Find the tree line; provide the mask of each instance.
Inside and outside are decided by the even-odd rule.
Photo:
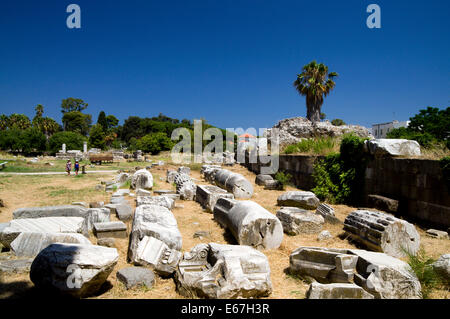
[[[171,140],[172,131],[177,128],[184,127],[193,133],[193,123],[187,119],[180,120],[168,117],[161,113],[157,116],[143,118],[136,116],[130,116],[125,120],[123,125],[119,125],[119,121],[116,116],[100,111],[96,123],[92,123],[92,115],[87,113],[88,103],[78,98],[62,99],[61,107],[62,117],[62,126],[50,117],[44,117],[44,107],[40,104],[35,107],[35,115],[31,121],[27,115],[14,113],[8,116],[4,114],[0,115],[0,150],[16,153],[30,154],[57,153],[61,148],[62,144],[66,144],[66,149],[83,149],[83,143],[87,140],[89,148],[98,148],[103,150],[116,149],[140,150],[154,154],[171,149],[176,141]],[[202,119],[202,131],[214,126],[208,124]]]

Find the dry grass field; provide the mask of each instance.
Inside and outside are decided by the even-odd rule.
[[[0,175],[0,197],[4,202],[6,207],[0,209],[0,223],[8,222],[12,217],[13,210],[21,207],[67,204],[76,201],[100,201],[109,202],[110,193],[95,190],[94,186],[102,180],[111,180],[115,174],[87,175],[79,177],[59,175],[45,176],[24,176]],[[285,235],[282,243],[279,249],[264,251],[270,262],[273,291],[269,298],[304,298],[309,285],[299,279],[288,274],[289,256],[293,250],[301,246],[310,246],[344,248],[353,248],[358,247],[346,239],[341,225],[325,224],[323,228],[333,235],[332,239],[319,242],[316,234],[292,236]],[[183,251],[188,251],[197,244],[211,242],[236,244],[233,238],[213,220],[213,215],[204,211],[198,203],[191,201],[177,201],[183,206],[173,209],[183,240]],[[184,298],[176,293],[174,278],[157,278],[153,288],[144,287],[127,290],[116,278],[116,271],[128,266],[126,260],[128,239],[116,239],[116,246],[120,255],[119,261],[100,294],[91,298],[140,298],[165,299]],[[35,297],[39,292],[34,288],[28,274],[0,275],[0,298]],[[255,193],[252,199],[274,214],[277,212],[276,199],[284,191],[270,191],[254,184],[255,174],[236,164],[231,170],[244,175],[253,183]],[[421,236],[421,243],[429,256],[436,259],[442,254],[450,252],[450,240],[442,240],[426,237],[424,230],[417,227]],[[166,169],[176,166],[169,164],[151,169],[155,183],[154,189],[173,189],[173,185],[165,182]],[[343,205],[332,205],[341,221],[355,208]],[[430,298],[449,298],[450,294],[448,290],[442,288],[433,291]],[[198,184],[207,184],[200,176],[198,164],[191,172]],[[193,234],[200,230],[209,231],[211,235],[209,238],[193,238]],[[5,258],[11,253],[2,251],[0,258]],[[129,202],[135,205],[134,198],[128,197]],[[90,240],[95,244],[96,240],[93,235]],[[286,190],[295,190],[288,186]],[[132,223],[128,222],[129,231]]]

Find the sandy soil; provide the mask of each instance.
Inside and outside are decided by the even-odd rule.
[[[87,175],[80,178],[64,176],[0,176],[0,197],[5,202],[6,207],[0,209],[0,223],[10,221],[14,210],[21,207],[66,204],[76,201],[100,201],[109,202],[110,195],[102,191],[97,191],[93,188],[103,180],[110,180],[114,175]],[[289,256],[293,250],[301,246],[331,247],[338,248],[353,248],[357,247],[346,239],[341,225],[324,224],[323,230],[328,230],[333,235],[332,239],[319,242],[316,234],[292,236],[285,235],[282,243],[279,249],[263,251],[269,259],[273,292],[269,298],[304,298],[309,285],[295,277],[290,276],[286,271],[289,266]],[[183,251],[188,251],[197,244],[202,243],[214,242],[226,244],[237,244],[231,235],[219,226],[213,219],[213,215],[204,211],[198,203],[190,201],[178,201],[183,207],[173,209],[183,240]],[[91,298],[141,298],[164,299],[184,298],[176,293],[174,278],[164,278],[157,277],[155,286],[151,288],[138,288],[127,290],[116,278],[116,271],[130,265],[126,262],[128,239],[116,239],[116,246],[120,254],[119,261],[99,295]],[[0,298],[36,296],[37,292],[33,287],[28,274],[17,274],[5,276],[0,274]],[[276,199],[284,191],[273,191],[265,190],[260,186],[254,184],[255,175],[240,165],[236,165],[230,169],[247,177],[253,184],[255,191],[252,199],[274,214],[277,212]],[[421,242],[428,255],[436,259],[442,254],[450,252],[450,240],[442,240],[426,237],[424,230],[418,227],[421,238]],[[156,189],[173,189],[172,185],[165,182],[165,175],[167,168],[177,168],[171,164],[151,169],[154,179]],[[338,218],[342,221],[355,208],[343,205],[332,205]],[[449,290],[437,290],[432,293],[431,298],[450,298]],[[210,231],[210,238],[193,238],[193,234],[199,230]],[[207,184],[201,177],[199,171],[192,170],[191,175],[198,180],[197,184]],[[128,197],[130,203],[134,204],[134,198]],[[95,244],[96,238],[91,236],[91,241]],[[294,190],[295,188],[287,186],[287,190]],[[2,252],[0,257],[10,254]],[[132,223],[128,222],[128,230]]]

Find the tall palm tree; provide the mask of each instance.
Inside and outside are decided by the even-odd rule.
[[[339,75],[335,72],[328,73],[328,68],[326,65],[313,61],[303,67],[301,74],[298,74],[296,79],[293,84],[299,94],[306,97],[307,117],[311,122],[319,122],[320,120],[321,108],[325,98],[335,86],[334,77]]]
[[[44,110],[44,107],[40,104],[39,104],[35,107],[36,115],[35,117],[37,118],[41,118],[43,114]]]

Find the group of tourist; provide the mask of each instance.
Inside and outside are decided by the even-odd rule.
[[[66,164],[66,172],[67,172],[69,176],[72,168],[72,165],[71,160],[68,160]],[[76,175],[78,175],[79,169],[79,163],[77,159],[75,162],[74,168],[75,174]]]

